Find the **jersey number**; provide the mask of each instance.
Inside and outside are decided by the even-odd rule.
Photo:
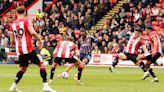
[[[22,38],[23,37],[24,31],[22,28],[17,29],[19,30],[14,30],[14,33],[17,39],[19,37]]]

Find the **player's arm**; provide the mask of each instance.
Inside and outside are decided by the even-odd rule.
[[[14,47],[15,44],[14,33],[10,31],[10,41],[11,45],[10,43],[11,47]]]
[[[142,48],[144,52],[144,53],[148,53],[148,50],[144,40],[142,39],[141,38],[140,42],[142,46]]]
[[[142,46],[144,53],[147,53],[148,51],[148,50],[145,44],[143,45]]]
[[[43,42],[41,36],[38,35],[31,24],[30,26],[29,24],[28,29],[31,35],[37,39],[38,41],[38,45],[39,49],[42,49],[43,45]]]
[[[158,42],[156,38],[154,37],[152,37],[153,45],[154,43],[154,48],[158,48]],[[153,49],[152,53],[156,53],[157,52],[156,49]]]

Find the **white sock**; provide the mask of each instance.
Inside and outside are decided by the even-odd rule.
[[[16,87],[17,85],[18,84],[14,83],[11,85]]]
[[[43,83],[43,85],[44,87],[48,85],[47,81],[46,83]]]
[[[145,76],[149,75],[149,72],[147,70],[144,74]]]
[[[158,80],[157,76],[156,78],[155,76],[154,80]]]

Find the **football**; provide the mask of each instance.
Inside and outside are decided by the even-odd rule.
[[[63,72],[61,76],[62,78],[67,79],[68,79],[69,75],[67,72]]]

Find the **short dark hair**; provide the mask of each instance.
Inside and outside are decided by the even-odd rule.
[[[25,7],[23,6],[21,6],[17,8],[16,11],[18,14],[23,14],[25,11]]]

